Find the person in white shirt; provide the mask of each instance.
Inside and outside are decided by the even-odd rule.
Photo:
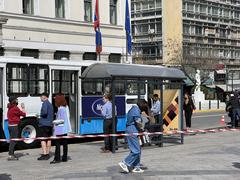
[[[159,99],[158,94],[154,94],[153,97],[153,104],[151,109],[151,113],[154,117],[156,123],[159,123],[160,107],[160,103]]]

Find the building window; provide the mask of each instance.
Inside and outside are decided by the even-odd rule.
[[[39,50],[35,49],[23,49],[21,52],[21,56],[31,57],[35,58],[39,58]]]
[[[117,63],[121,63],[121,54],[117,54],[111,53],[109,56],[109,62]]]
[[[70,56],[70,55],[69,51],[56,51],[54,54],[54,59],[57,60],[69,60]]]
[[[91,22],[92,20],[92,1],[90,0],[84,0],[84,20],[88,22]]]
[[[6,50],[2,47],[0,47],[0,56],[4,56],[4,51]]]
[[[27,14],[32,15],[34,14],[34,2],[33,1],[35,0],[23,0],[22,2],[23,10],[23,14]]]
[[[83,55],[83,60],[97,60],[97,54],[94,52],[85,52]]]
[[[65,0],[55,0],[55,12],[56,18],[65,18]]]
[[[117,0],[110,0],[110,24],[116,25],[117,23]]]

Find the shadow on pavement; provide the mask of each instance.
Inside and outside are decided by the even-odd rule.
[[[233,162],[233,165],[232,166],[236,168],[240,169],[240,162]]]
[[[0,174],[0,179],[3,180],[12,180],[11,175],[9,174]]]

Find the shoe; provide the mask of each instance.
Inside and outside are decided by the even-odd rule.
[[[19,160],[16,156],[12,155],[11,155],[6,159],[9,161],[14,161]]]
[[[128,167],[127,166],[124,162],[120,162],[118,163],[120,167],[121,167],[123,171],[128,173],[129,171]]]
[[[67,162],[69,160],[67,158],[63,157],[62,158],[62,162]]]
[[[104,147],[99,148],[103,151],[107,149]]]
[[[143,173],[145,171],[139,167],[135,167],[132,171],[134,173]]]
[[[62,162],[59,160],[54,160],[49,163],[51,164],[56,164]]]
[[[104,150],[102,150],[101,153],[110,153],[111,151],[106,149]]]
[[[47,160],[51,157],[50,156],[49,154],[44,155],[43,153],[37,160]]]

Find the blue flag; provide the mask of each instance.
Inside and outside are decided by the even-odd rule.
[[[100,31],[96,31],[96,53],[99,54],[102,52],[102,36]]]
[[[126,0],[126,4],[125,19],[125,27],[126,33],[127,49],[128,53],[131,54],[132,49],[132,45],[131,30],[130,15],[129,11],[129,7],[128,0]]]

